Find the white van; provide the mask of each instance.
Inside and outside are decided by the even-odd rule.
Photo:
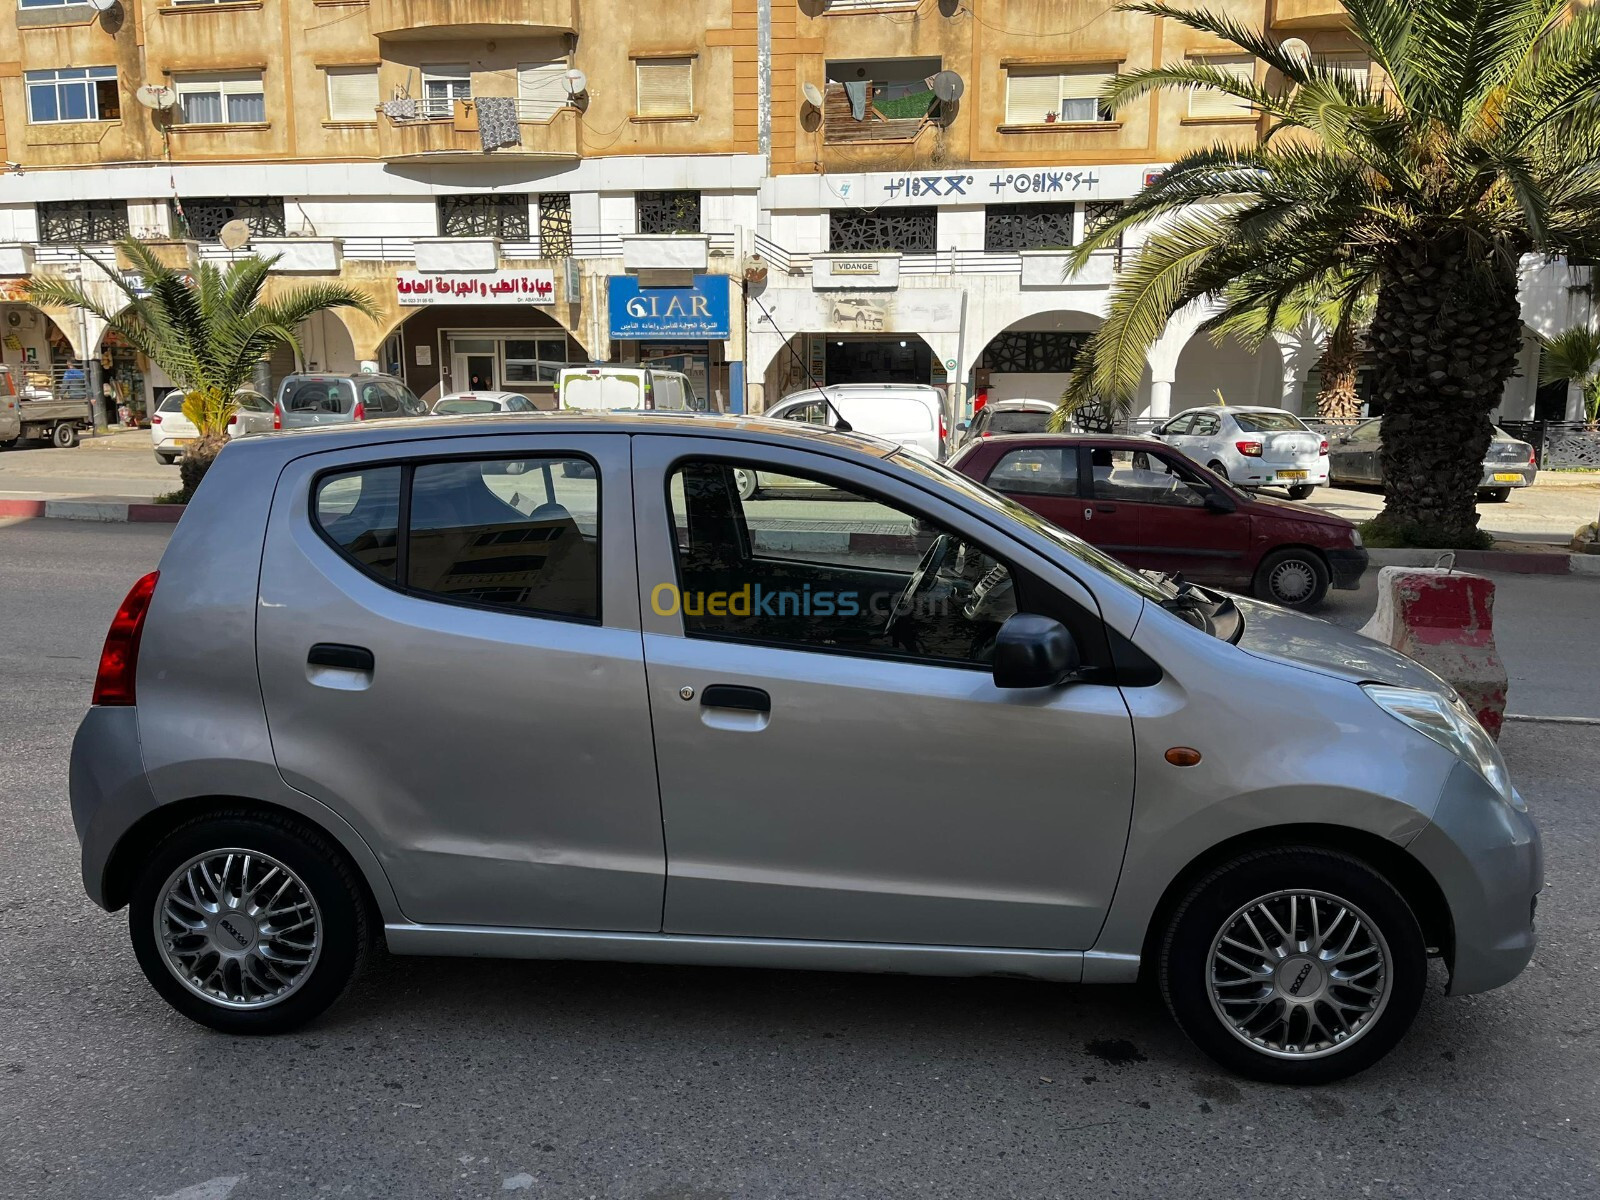
[[[562,409],[696,411],[703,410],[705,405],[695,394],[692,384],[685,374],[642,366],[606,365],[563,369],[558,376],[556,393],[558,407]]]
[[[833,426],[841,415],[855,431],[872,434],[898,443],[909,450],[936,459],[944,454],[946,432],[943,416],[943,393],[931,386],[914,384],[833,384],[820,389],[809,389],[788,395],[764,414],[769,418]]]

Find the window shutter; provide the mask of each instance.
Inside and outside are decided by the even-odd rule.
[[[1190,93],[1189,116],[1200,118],[1249,117],[1252,111],[1248,103],[1236,97],[1210,90],[1194,89]],[[1194,60],[1249,82],[1254,78],[1254,58],[1250,56],[1220,56]]]
[[[1353,56],[1336,56],[1325,60],[1324,65],[1328,70],[1357,87],[1367,87],[1370,81],[1370,61],[1363,57]]]
[[[1090,68],[1065,72],[1061,78],[1061,99],[1098,99],[1114,73],[1103,67]]]
[[[518,116],[522,120],[547,121],[569,103],[566,80],[567,64],[564,60],[541,63],[521,64],[518,69]]]
[[[687,115],[693,113],[692,78],[692,58],[641,60],[636,65],[638,116],[664,116]]]
[[[1006,112],[1006,123],[1013,125],[1032,125],[1045,123],[1048,114],[1058,113],[1061,90],[1061,77],[1056,74],[1010,74],[1008,78]]]
[[[327,72],[329,119],[333,121],[375,121],[379,98],[378,72],[376,68],[367,67],[339,68],[329,67]]]

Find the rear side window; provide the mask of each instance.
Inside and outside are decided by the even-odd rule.
[[[1012,494],[1037,494],[1075,497],[1078,493],[1077,448],[1046,448],[1013,450],[1004,455],[992,470],[986,482],[994,490]]]
[[[353,391],[346,380],[295,380],[285,386],[282,401],[283,411],[291,413],[312,413],[319,412],[348,414],[353,406]]]
[[[542,457],[383,465],[322,477],[316,488],[312,517],[322,534],[372,577],[424,597],[525,614],[599,621],[599,486],[594,464],[582,459]]]
[[[237,393],[234,398],[237,405],[242,410],[259,413],[269,413],[273,412],[273,406],[262,396],[256,393]]]
[[[385,582],[394,583],[397,578],[397,550],[402,474],[400,466],[383,466],[324,476],[317,485],[313,505],[314,521],[324,536],[368,573]]]

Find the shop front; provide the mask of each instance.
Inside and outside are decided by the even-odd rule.
[[[398,273],[395,280],[399,305],[415,309],[384,346],[385,367],[397,364],[409,387],[430,404],[444,393],[494,389],[524,394],[542,409],[555,407],[555,382],[562,367],[588,362],[589,355],[551,313],[556,291],[552,272],[534,269],[455,274]]]
[[[613,343],[613,362],[646,364],[686,374],[703,406],[713,411],[743,412],[743,362],[729,352],[732,327],[731,279],[721,274],[694,275],[691,286],[650,287],[634,275],[613,275],[608,278],[608,330]]]

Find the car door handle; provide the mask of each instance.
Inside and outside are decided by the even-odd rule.
[[[359,646],[331,643],[317,643],[311,647],[307,657],[307,666],[371,673],[375,666],[375,657],[369,649]]]
[[[736,685],[717,684],[707,686],[701,694],[701,705],[705,707],[731,709],[763,713],[771,713],[770,695],[762,689]]]
[[[1097,511],[1104,513],[1113,513],[1117,510],[1115,505],[1109,504],[1100,504],[1096,506]]]

